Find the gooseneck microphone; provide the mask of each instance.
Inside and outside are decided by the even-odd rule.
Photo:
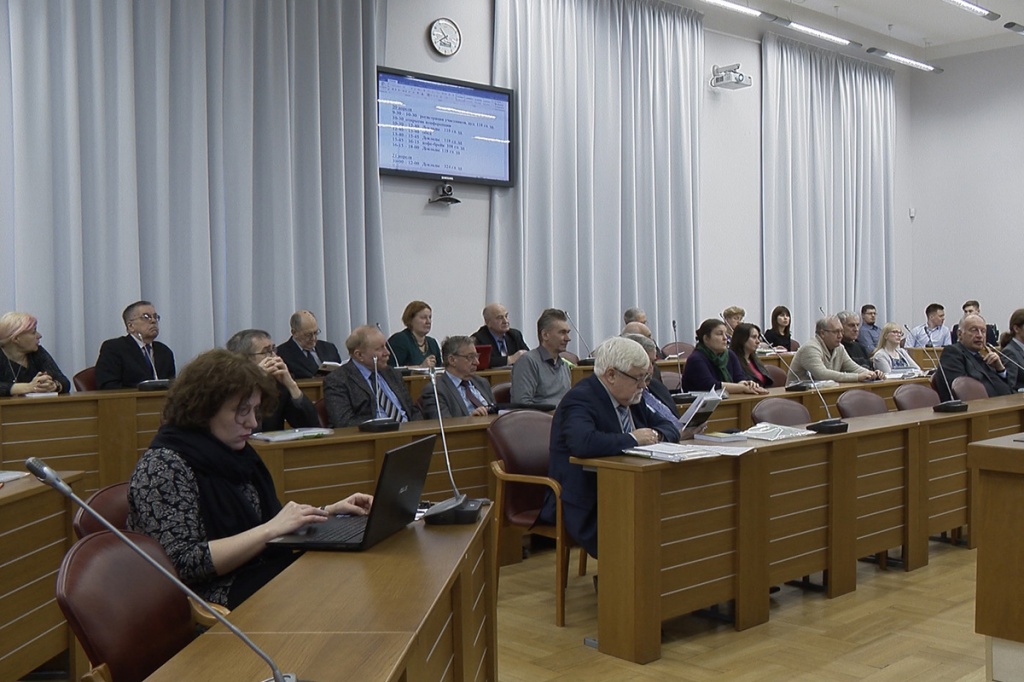
[[[793,371],[791,366],[779,352],[773,347],[762,339],[759,342],[759,346],[767,349],[769,353],[775,355],[786,370],[786,384],[784,390],[791,392],[809,390],[815,387],[813,380],[809,382],[800,380],[798,375]],[[796,381],[790,383],[789,379],[790,375],[796,378]]]
[[[925,331],[929,344],[922,347],[925,355],[934,362],[937,371],[941,377],[947,389],[950,399],[939,403],[933,407],[933,412],[944,413],[956,413],[968,411],[968,405],[965,401],[959,400],[954,398],[950,383],[941,364],[940,354],[935,349],[932,343],[930,331],[925,324]],[[905,323],[904,327],[912,337],[913,333]],[[928,354],[929,347],[932,351],[932,355]]]
[[[246,635],[191,589],[143,550],[106,519],[78,497],[60,476],[38,458],[32,457],[25,460],[25,466],[38,480],[50,486],[66,497],[71,499],[87,512],[98,522],[115,535],[150,565],[158,571],[236,636],[240,639],[270,667],[273,676],[262,682],[298,682],[296,675],[289,673],[282,673],[271,657],[261,649]]]
[[[591,360],[585,363],[582,358],[580,363],[581,365],[588,364],[593,364],[593,360],[591,359],[592,353],[591,349],[578,329],[568,311],[564,311],[568,321],[576,333],[579,340],[583,345],[587,352],[587,359]]]
[[[807,425],[807,429],[822,434],[834,434],[847,432],[849,425],[840,418],[833,418],[826,402],[812,375],[808,371],[808,378],[812,388],[819,398],[825,410],[827,418]]]
[[[397,366],[398,357],[389,341],[387,340],[387,336],[384,332],[379,322],[375,322],[375,326],[385,337],[385,344],[391,356],[395,357]],[[408,367],[400,366],[395,368],[402,376],[406,376],[412,373]]]
[[[677,367],[677,371],[680,376],[680,391],[682,391],[682,379],[683,371],[680,356],[676,320],[672,319],[673,340],[676,347],[676,352],[675,354]]]
[[[430,507],[423,515],[424,523],[432,525],[466,525],[476,523],[481,507],[480,500],[469,498],[458,490],[451,465],[441,411],[441,405],[438,394],[436,379],[436,368],[430,368],[429,375],[436,407],[438,411],[439,428],[445,459],[446,467],[454,496]]]

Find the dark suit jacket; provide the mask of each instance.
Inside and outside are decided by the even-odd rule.
[[[330,425],[337,428],[357,425],[361,422],[377,417],[377,407],[376,398],[352,359],[324,379],[324,399]],[[383,368],[378,373],[380,380],[385,381],[397,397],[403,409],[410,420],[422,419],[421,412],[413,403],[403,380],[397,372],[390,368]]]
[[[489,368],[503,367],[508,365],[507,355],[501,355],[497,343],[485,324],[472,335],[476,345],[489,345],[492,349]],[[521,350],[530,350],[520,331],[511,327],[506,334],[506,346],[509,356]]]
[[[549,475],[562,485],[563,515],[569,534],[586,549],[591,556],[597,557],[596,535],[597,477],[594,471],[585,471],[583,467],[569,462],[571,456],[586,458],[615,455],[636,444],[632,436],[622,431],[616,410],[606,390],[597,376],[591,375],[577,383],[564,397],[555,412],[551,430]],[[629,407],[636,428],[652,428],[658,431],[666,441],[677,441],[680,435],[677,425],[652,412],[642,403]],[[553,523],[555,516],[555,503],[553,495],[549,492],[539,517]]]
[[[683,370],[682,385],[684,391],[708,391],[721,388],[723,382],[716,368],[712,365],[710,360],[700,351],[696,351],[687,357]],[[737,383],[748,379],[737,354],[730,350],[727,369],[731,377],[731,382]]]
[[[319,417],[313,403],[304,394],[298,401],[294,401],[286,388],[282,385],[278,384],[279,389],[278,402],[274,412],[264,417],[260,427],[260,431],[275,431],[285,429],[285,421],[293,428],[320,427]]]
[[[95,368],[97,389],[133,388],[143,381],[153,379],[152,371],[142,350],[131,335],[105,340],[101,346]],[[164,344],[154,340],[152,345],[154,365],[160,379],[170,379],[175,377],[176,370],[172,351]]]
[[[427,355],[434,355],[437,367],[443,367],[441,351],[436,339],[426,336],[426,343],[428,350],[425,355],[417,345],[412,331],[407,328],[394,334],[388,339],[389,349],[392,353],[389,358],[388,363],[391,367],[406,366],[415,366],[422,365]]]
[[[460,391],[447,376],[439,374],[436,377],[437,392],[440,403],[440,413],[445,418],[470,416]],[[438,419],[438,408],[434,398],[433,387],[429,382],[423,389],[420,398],[424,419]],[[483,396],[488,405],[495,405],[495,400],[489,382],[478,376],[470,375],[469,380]]]
[[[665,384],[655,377],[648,385],[648,389],[659,401],[667,406],[677,417],[680,416],[678,408],[673,399],[671,393]]]
[[[277,347],[277,354],[284,361],[294,379],[312,378],[316,375],[318,367],[305,353],[291,336],[287,341]],[[330,342],[318,340],[314,349],[321,362],[335,362],[340,364],[342,360],[336,346]]]
[[[984,384],[989,397],[1011,394],[1011,390],[1006,380],[1000,377],[998,373],[978,358],[969,350],[958,342],[944,348],[940,358],[940,365],[944,371],[945,381],[941,378],[935,383],[939,390],[940,397],[944,401],[952,399],[946,384],[947,380],[951,386],[955,379],[961,376],[969,376]]]
[[[1018,344],[1011,340],[1002,350],[1009,359],[1003,358],[1007,371],[1007,382],[1012,391],[1016,391],[1024,387],[1024,356],[1024,352]]]

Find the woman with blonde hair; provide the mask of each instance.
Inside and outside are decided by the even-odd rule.
[[[38,343],[42,337],[37,330],[37,317],[21,312],[9,312],[0,317],[0,349],[3,353],[0,363],[0,396],[10,396],[49,392],[66,393],[70,391],[70,382],[47,351]]]
[[[890,322],[884,325],[880,333],[879,342],[871,356],[873,368],[886,374],[894,372],[913,370],[920,371],[920,367],[900,345],[903,339],[903,333],[899,324]]]

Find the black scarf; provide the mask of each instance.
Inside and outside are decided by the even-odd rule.
[[[200,503],[200,513],[210,540],[231,536],[248,530],[273,518],[281,509],[270,474],[254,448],[248,444],[239,451],[232,450],[208,431],[191,430],[165,425],[159,429],[150,447],[168,449],[179,455],[193,470],[198,487]],[[262,516],[257,515],[244,491],[245,483],[252,483],[258,494]]]

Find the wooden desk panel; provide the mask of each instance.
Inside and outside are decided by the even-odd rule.
[[[283,671],[296,673],[300,679],[339,680],[497,680],[494,572],[490,516],[484,513],[476,526],[427,527],[418,522],[364,553],[309,552],[231,614],[232,622],[269,650]],[[242,682],[267,676],[261,661],[219,625],[197,639],[148,679],[156,681],[190,679],[201,669],[203,678]]]
[[[71,523],[74,511],[69,500],[31,476],[7,483],[0,490],[0,680],[17,680],[70,647],[70,668],[79,675],[89,668],[77,655],[74,638],[56,603],[54,588],[57,570],[66,552],[73,542]],[[84,478],[80,472],[62,473],[63,478],[80,496]]]

